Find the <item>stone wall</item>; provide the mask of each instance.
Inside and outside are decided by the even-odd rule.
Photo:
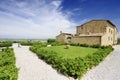
[[[112,45],[117,43],[117,32],[115,28],[110,27],[110,26],[109,24],[106,28],[106,34],[103,35],[101,39],[102,41],[101,45],[103,45],[107,46],[108,45]]]
[[[77,44],[77,43],[81,44],[85,44],[92,45],[101,44],[101,36],[80,36],[78,37],[73,37],[71,40],[71,42]]]
[[[100,22],[96,21],[92,21],[90,22],[89,22],[77,27],[77,34],[82,34],[95,33],[104,33],[106,29],[106,27],[107,25],[105,24],[109,24],[104,21],[98,21]]]
[[[63,34],[59,34],[61,35],[56,36],[56,40],[62,43],[66,42],[65,41],[65,36]]]

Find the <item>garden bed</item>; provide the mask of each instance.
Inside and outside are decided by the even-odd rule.
[[[88,47],[72,46],[68,49],[65,48],[65,45],[61,46],[56,46],[48,47],[34,46],[30,48],[30,50],[37,54],[39,57],[40,58],[47,62],[47,63],[52,65],[53,69],[54,68],[65,75],[70,76],[76,78],[81,78],[83,75],[85,73],[90,69],[95,66],[99,64],[100,62],[104,60],[104,58],[114,49],[111,46],[105,47],[94,48]]]
[[[15,65],[15,59],[16,61],[13,50],[12,48],[3,48],[1,52],[0,50],[0,80],[17,80],[18,76],[18,70]]]

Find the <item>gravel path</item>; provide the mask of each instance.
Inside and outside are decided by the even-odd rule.
[[[21,46],[21,48],[19,48],[18,49],[17,44],[13,44],[13,46],[16,58],[16,65],[19,69],[20,67],[19,73],[18,77],[19,76],[18,80],[69,80],[68,78],[56,72],[56,70],[54,70],[51,66],[47,64],[43,61],[39,59],[38,58],[35,54],[29,51],[29,47],[27,46]]]
[[[43,61],[39,59],[38,58],[35,54],[29,51],[29,47],[27,46],[23,46],[20,48],[19,49],[15,43],[13,46],[16,58],[16,65],[19,69],[20,67],[19,74],[19,79],[17,80],[73,80],[71,79],[66,77],[56,72],[56,70],[54,70],[51,66],[47,64]],[[115,50],[108,56],[107,57],[107,58],[96,67],[87,72],[82,78],[81,80],[120,80],[120,45],[114,46]]]
[[[96,67],[91,70],[87,72],[81,80],[120,80],[120,45],[116,45],[118,46],[114,46],[115,49],[112,54],[111,54],[101,63]]]

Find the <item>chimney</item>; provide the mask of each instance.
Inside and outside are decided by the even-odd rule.
[[[62,31],[60,31],[60,34],[62,34]]]

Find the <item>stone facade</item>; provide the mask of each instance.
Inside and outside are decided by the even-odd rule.
[[[74,43],[84,44],[93,45],[98,44],[107,46],[108,45],[112,45],[117,44],[117,36],[118,32],[116,26],[111,22],[108,20],[94,20],[90,21],[86,23],[79,26],[77,26],[76,32],[75,36],[71,36],[71,42]],[[58,37],[57,35],[57,40],[61,42],[62,41],[65,42],[65,38],[66,40],[67,36],[62,37],[62,35],[61,33]],[[60,39],[61,39],[63,40],[60,41]]]
[[[68,33],[61,33],[60,35],[56,36],[57,41],[64,43],[72,42],[71,41],[71,37],[72,39],[73,35]]]
[[[101,44],[101,36],[81,36],[79,37],[73,37],[71,41],[73,41],[71,42],[76,44],[78,43],[81,44],[86,44],[90,45]]]

